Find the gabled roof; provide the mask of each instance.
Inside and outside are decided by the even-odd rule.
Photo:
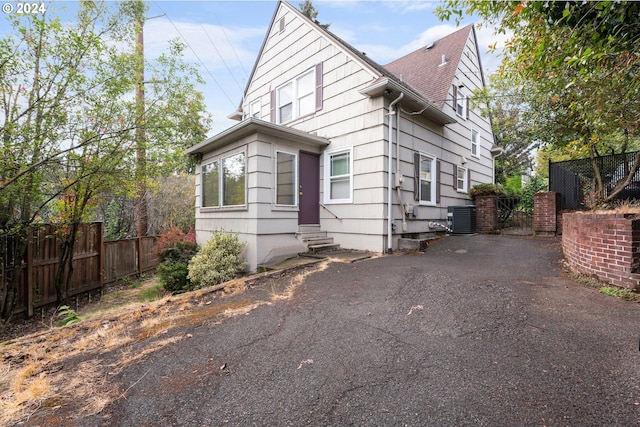
[[[470,32],[474,31],[473,25],[469,25],[435,42],[430,49],[422,48],[384,66],[379,64],[357,49],[317,23],[309,19],[299,11],[284,0],[280,0],[272,17],[267,34],[271,33],[279,8],[285,6],[295,14],[304,19],[322,34],[347,52],[367,69],[377,78],[366,88],[362,89],[360,93],[370,96],[378,96],[388,91],[397,92],[406,92],[402,103],[409,103],[411,108],[422,110],[424,114],[439,124],[453,123],[457,120],[442,110],[452,83],[463,51]],[[245,89],[245,94],[249,87],[267,41],[265,37]],[[228,118],[242,119],[242,114],[242,102],[237,111]],[[443,53],[447,58],[447,65],[440,66]]]
[[[437,41],[426,47],[421,48],[384,66],[388,70],[400,78],[409,85],[440,108],[443,107],[449,90],[453,82],[458,65],[471,31],[473,31],[473,25],[469,25]],[[443,56],[447,62],[443,64]]]

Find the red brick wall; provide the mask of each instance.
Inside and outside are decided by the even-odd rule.
[[[609,213],[592,213],[565,213],[562,220],[563,226],[562,246],[566,260],[572,270],[581,274],[594,275],[603,282],[632,289],[640,289],[640,216],[633,214]]]
[[[534,195],[534,207],[533,228],[536,233],[542,233],[555,234],[557,230],[557,214],[559,202],[559,194],[555,192],[539,192]]]
[[[498,219],[497,196],[476,196],[475,199],[476,211],[477,231],[480,233],[492,233],[498,231]]]

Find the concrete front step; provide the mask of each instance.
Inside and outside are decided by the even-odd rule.
[[[308,246],[308,251],[311,253],[315,253],[333,251],[340,249],[340,245],[338,244],[332,243],[334,239],[331,239],[331,243],[312,244]]]
[[[398,238],[398,250],[414,250],[421,251],[425,249],[429,244],[433,243],[441,238],[441,236],[425,236],[427,237],[411,238]]]

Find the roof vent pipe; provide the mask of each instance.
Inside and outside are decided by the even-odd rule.
[[[441,60],[442,62],[440,63],[445,64],[447,63],[447,58],[445,54],[443,54]]]

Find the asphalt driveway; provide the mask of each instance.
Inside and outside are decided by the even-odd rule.
[[[336,263],[307,277],[291,299],[270,304],[212,326],[208,322],[171,333],[190,334],[190,338],[156,352],[117,377],[126,396],[95,417],[77,421],[77,425],[152,426],[252,426],[353,425],[390,426],[640,426],[640,305],[599,294],[597,290],[574,283],[562,270],[559,239],[478,235],[447,237],[420,254],[391,255],[350,264]]]

